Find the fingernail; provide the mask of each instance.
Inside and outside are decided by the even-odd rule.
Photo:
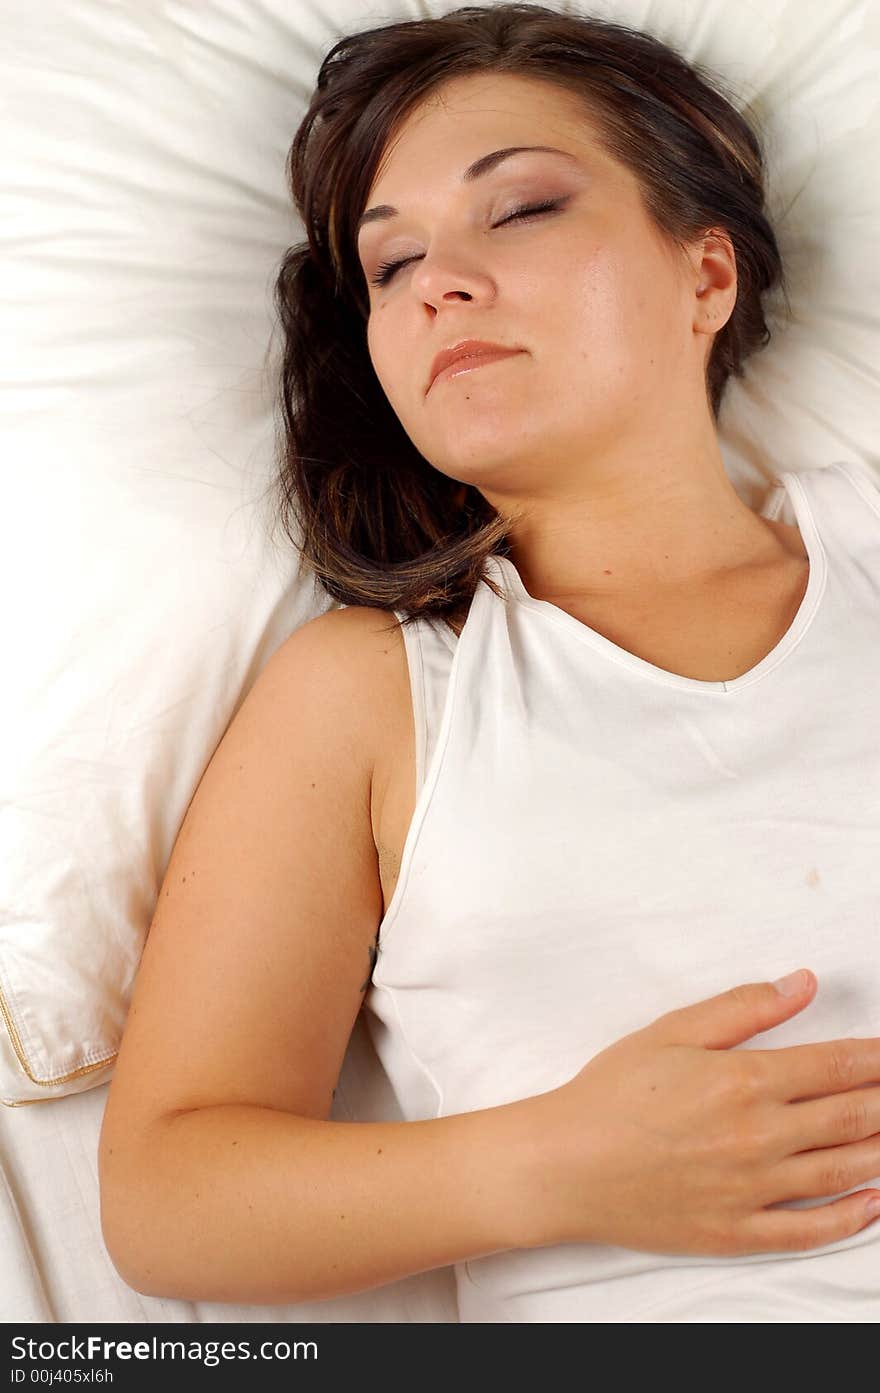
[[[876,1196],[867,1202],[865,1209],[868,1217],[873,1218],[880,1215],[880,1196]]]
[[[804,970],[798,970],[777,980],[773,984],[777,991],[784,996],[794,995],[803,990],[806,984],[806,974]]]

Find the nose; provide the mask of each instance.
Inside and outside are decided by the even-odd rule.
[[[442,257],[435,254],[414,263],[411,280],[413,291],[423,302],[436,308],[444,302],[476,299],[484,301],[492,297],[494,290],[491,278],[476,267],[463,264],[462,257],[450,256]]]

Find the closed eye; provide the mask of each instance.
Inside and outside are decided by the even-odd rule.
[[[567,199],[546,200],[538,204],[524,206],[516,209],[494,226],[499,227],[513,221],[528,221],[544,213],[557,211]],[[381,286],[387,284],[401,267],[420,258],[416,257],[409,257],[381,263],[375,276],[369,279],[372,285]]]

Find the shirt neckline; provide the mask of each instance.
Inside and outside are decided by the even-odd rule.
[[[557,625],[607,658],[650,680],[680,689],[709,694],[738,692],[765,678],[788,657],[810,626],[824,591],[827,571],[826,557],[803,483],[792,470],[779,473],[776,487],[770,489],[759,516],[776,518],[781,510],[781,487],[790,499],[809,563],[807,586],[798,609],[790,625],[773,649],[748,671],[729,681],[705,681],[667,671],[627,651],[553,603],[535,598],[526,590],[512,559],[494,553],[487,561],[494,564],[500,581],[507,581],[516,600],[523,608]],[[492,595],[483,582],[483,588]]]

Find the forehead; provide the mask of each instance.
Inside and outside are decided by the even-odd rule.
[[[514,74],[470,74],[453,78],[431,91],[394,129],[378,164],[369,194],[390,189],[391,182],[430,171],[458,171],[470,160],[496,146],[548,144],[568,150],[594,167],[613,164],[599,146],[599,131],[583,100],[574,92],[546,80]]]

